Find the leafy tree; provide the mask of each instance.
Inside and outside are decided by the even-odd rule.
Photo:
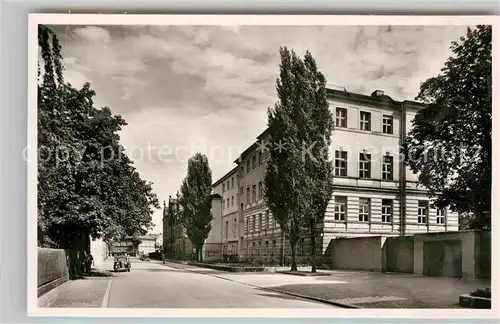
[[[304,222],[304,216],[307,210],[306,196],[303,187],[307,181],[305,174],[305,161],[302,157],[303,144],[305,139],[302,130],[306,127],[307,117],[304,109],[305,100],[303,96],[306,85],[304,79],[306,72],[304,64],[293,51],[289,51],[286,47],[281,47],[280,52],[281,57],[280,76],[277,80],[277,88],[278,99],[273,108],[268,108],[268,131],[273,147],[270,151],[264,182],[264,194],[266,202],[273,216],[288,239],[292,250],[291,271],[297,271],[296,256],[296,244],[300,236],[301,227]]]
[[[204,243],[211,229],[211,221],[213,217],[211,211],[212,197],[211,193],[212,189],[212,175],[207,156],[197,153],[189,159],[188,164],[187,175],[182,183],[181,190],[180,204],[182,207],[182,215],[183,221],[188,237],[196,249],[198,260],[203,262],[203,257],[202,253]]]
[[[315,61],[310,52],[307,51],[304,58],[305,74],[300,79],[302,83],[300,91],[301,103],[305,119],[298,125],[304,141],[303,154],[305,165],[304,173],[305,182],[302,188],[306,200],[309,204],[305,214],[304,222],[308,229],[311,242],[311,259],[312,273],[316,272],[316,240],[318,233],[318,228],[323,222],[327,206],[333,193],[334,188],[332,171],[333,167],[328,154],[331,141],[331,136],[333,129],[333,117],[326,98],[326,80],[323,74],[319,72]]]
[[[43,76],[39,65],[38,108],[38,214],[39,244],[44,245],[50,241],[51,245],[65,248],[84,249],[89,236],[97,237],[102,236],[107,240],[145,234],[151,226],[153,208],[159,208],[156,196],[152,191],[151,184],[142,180],[119,143],[118,133],[126,123],[119,115],[112,115],[110,108],[95,109],[92,98],[96,94],[87,83],[79,90],[64,82],[59,43],[55,34],[42,24],[39,28],[39,43],[43,65]]]
[[[451,45],[453,55],[449,57],[438,76],[430,78],[421,84],[420,92],[416,98],[425,102],[429,107],[418,112],[413,122],[413,128],[409,133],[403,148],[403,153],[407,156],[406,160],[413,172],[418,173],[420,182],[429,189],[432,195],[437,197],[436,206],[441,208],[447,206],[456,211],[467,216],[469,228],[491,228],[491,171],[492,149],[491,135],[492,79],[492,60],[491,49],[492,31],[491,26],[477,26],[473,29],[467,28],[467,35]]]

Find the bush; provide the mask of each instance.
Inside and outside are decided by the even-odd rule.
[[[484,289],[478,289],[471,293],[469,294],[474,297],[491,298],[491,292],[490,288],[486,288]]]

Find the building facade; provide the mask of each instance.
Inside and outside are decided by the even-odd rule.
[[[139,253],[143,253],[147,254],[152,253],[156,251],[157,241],[158,234],[147,234],[147,235],[140,237],[140,242],[138,246],[138,249]]]
[[[180,196],[178,192],[176,198],[169,197],[168,206],[164,201],[163,224],[163,251],[165,258],[176,259],[189,260],[193,259],[193,246],[187,235],[186,229],[182,220],[182,208],[179,202]]]
[[[335,122],[329,158],[334,161],[334,191],[326,211],[324,221],[318,235],[318,254],[324,253],[333,238],[383,235],[394,236],[410,235],[416,233],[458,231],[458,215],[448,210],[439,210],[433,207],[433,202],[424,188],[418,185],[418,177],[404,164],[399,152],[416,114],[425,105],[411,101],[395,101],[378,89],[369,96],[340,90],[327,89],[327,97]],[[237,188],[237,210],[232,203],[234,192],[232,176],[226,175],[214,184],[214,189],[224,183],[222,196],[225,201],[227,219],[222,220],[224,226],[228,225],[228,233],[231,233],[231,222],[237,214],[238,252],[240,258],[272,263],[282,260],[290,253],[287,243],[264,201],[263,197],[266,163],[269,156],[269,137],[265,130],[249,148],[244,151],[236,161],[237,176],[234,181]],[[297,246],[297,258],[309,256],[308,235],[303,235]],[[227,247],[233,241],[227,239]],[[226,194],[228,183],[230,189]]]
[[[212,227],[217,226],[220,230],[220,240],[222,259],[228,261],[237,260],[239,253],[239,247],[241,227],[238,206],[238,168],[236,167],[229,172],[216,182],[213,185],[213,195],[218,198],[212,202],[217,203],[220,199],[220,217],[214,217],[214,223]],[[220,224],[215,224],[219,220],[220,220]]]

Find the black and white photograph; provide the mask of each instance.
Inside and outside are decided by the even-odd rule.
[[[217,17],[125,15],[35,15],[30,16],[29,119],[27,158],[30,172],[28,204],[28,301],[37,315],[86,316],[90,314],[138,317],[201,310],[228,312],[239,310],[246,316],[383,316],[494,316],[492,277],[496,235],[492,235],[492,205],[493,115],[498,116],[493,104],[493,70],[495,21],[487,17],[319,16],[221,16]]]

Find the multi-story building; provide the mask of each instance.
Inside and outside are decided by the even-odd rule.
[[[228,260],[235,259],[239,254],[239,246],[240,220],[238,213],[238,203],[239,199],[238,194],[238,168],[235,167],[220,179],[213,184],[213,195],[219,197],[221,205],[220,211],[221,213],[220,224],[221,236],[220,234],[221,244],[222,258]],[[217,216],[213,218],[217,220]]]
[[[400,154],[400,148],[418,110],[425,108],[423,104],[412,101],[395,101],[378,89],[369,96],[340,90],[328,89],[327,96],[335,122],[330,151],[330,157],[334,162],[334,191],[326,212],[322,228],[318,236],[318,253],[324,252],[332,238],[347,237],[383,235],[409,235],[414,233],[452,231],[458,230],[458,215],[448,210],[435,209],[425,189],[418,185],[418,177],[404,164]],[[239,236],[239,256],[247,259],[274,260],[281,259],[288,249],[278,225],[274,220],[263,200],[264,180],[268,151],[261,149],[268,146],[269,138],[266,130],[257,137],[256,142],[243,152],[237,160],[238,176],[236,181],[238,186],[239,208],[238,216],[242,231]],[[306,234],[299,242],[297,249],[298,256],[310,254],[308,250],[308,238]]]
[[[179,193],[177,193],[177,197],[173,198],[169,195],[168,207],[164,202],[163,221],[163,251],[166,258],[181,259],[193,259],[193,246],[186,233],[186,229],[182,220],[182,208],[179,202]]]
[[[158,234],[148,234],[141,237],[139,237],[140,242],[137,249],[138,249],[139,253],[143,253],[147,254],[152,253],[156,251]]]

